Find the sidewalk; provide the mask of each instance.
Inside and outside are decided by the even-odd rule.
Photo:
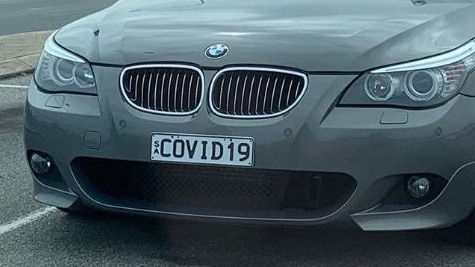
[[[48,36],[54,31],[41,31],[37,32],[24,33],[2,36],[0,36],[0,79],[10,77],[24,73],[31,73],[36,66],[37,61],[43,48],[44,43]]]

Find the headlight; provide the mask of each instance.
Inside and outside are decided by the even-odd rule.
[[[475,41],[471,41],[465,45],[448,53],[426,59],[390,67],[380,69],[369,72],[363,75],[354,82],[346,92],[340,102],[340,105],[382,105],[412,107],[429,107],[443,103],[455,96],[460,90],[467,77],[475,68]]]
[[[83,59],[65,50],[55,43],[54,34],[50,36],[46,42],[44,50],[39,60],[35,73],[35,81],[40,88],[46,91],[53,92],[69,92],[89,94],[96,94],[96,87],[94,75],[91,66]]]

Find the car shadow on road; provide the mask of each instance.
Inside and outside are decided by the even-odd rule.
[[[154,261],[180,265],[233,266],[263,266],[274,265],[278,266],[323,264],[328,265],[396,265],[410,264],[429,265],[434,262],[459,263],[458,258],[446,258],[452,250],[465,259],[475,259],[475,250],[471,245],[472,225],[467,222],[454,228],[442,230],[402,232],[364,232],[347,221],[326,226],[304,227],[284,227],[253,225],[237,225],[209,222],[197,222],[104,214],[85,217],[62,215],[62,221],[68,225],[68,236],[73,234],[73,239],[91,244],[88,249],[99,250],[106,246],[115,248],[134,257]],[[436,251],[446,251],[442,255]]]

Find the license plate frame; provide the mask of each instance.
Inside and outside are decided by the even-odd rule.
[[[223,136],[195,134],[188,134],[178,133],[178,134],[154,132],[151,136],[151,161],[162,162],[201,164],[249,167],[254,166],[255,143],[254,138],[250,137],[236,136]]]

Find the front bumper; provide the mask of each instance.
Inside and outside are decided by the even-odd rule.
[[[294,109],[284,116],[258,120],[241,120],[221,118],[212,114],[205,105],[194,115],[177,117],[149,114],[134,109],[123,100],[118,87],[119,68],[94,66],[100,96],[62,94],[49,94],[41,92],[33,82],[28,93],[25,126],[25,147],[27,151],[39,151],[51,155],[65,186],[60,188],[47,185],[35,174],[35,199],[48,204],[66,208],[79,201],[94,208],[112,211],[201,218],[289,224],[317,224],[349,216],[365,230],[392,230],[434,228],[449,226],[467,217],[475,206],[475,142],[475,98],[459,95],[444,105],[430,110],[399,110],[387,108],[345,108],[335,106],[335,100],[355,77],[351,75],[315,75],[309,77],[309,87],[304,98]],[[138,162],[150,162],[150,135],[154,132],[179,133],[230,136],[249,136],[255,139],[255,169],[304,171],[323,173],[341,173],[351,176],[356,182],[356,187],[349,196],[330,213],[321,214],[309,212],[268,214],[244,213],[230,213],[226,211],[199,209],[172,209],[156,206],[141,206],[100,196],[85,186],[72,164],[79,158],[94,158]],[[388,196],[407,174],[430,174],[441,178],[447,184],[438,196],[425,203],[398,204],[387,200]],[[207,89],[214,71],[205,71]]]

